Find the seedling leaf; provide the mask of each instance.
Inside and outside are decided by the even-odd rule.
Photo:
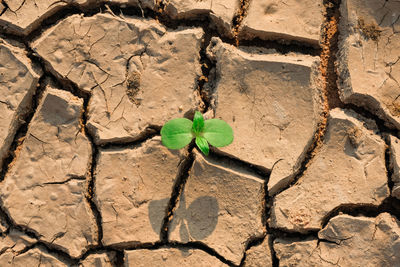
[[[209,119],[211,120],[206,120],[204,124],[203,135],[207,140],[210,144],[216,147],[221,147],[226,146],[232,143],[233,139],[233,131],[231,127],[225,121],[218,119]]]
[[[205,155],[209,155],[209,144],[210,144],[216,147],[222,147],[230,144],[233,140],[233,130],[225,121],[218,119],[213,119],[205,121],[201,112],[195,111],[193,122],[185,118],[179,118],[168,121],[161,129],[161,139],[163,144],[170,149],[181,149],[190,143],[193,138],[195,138],[195,142],[198,147]]]
[[[167,148],[172,149],[180,149],[186,146],[193,139],[192,126],[192,121],[188,119],[184,118],[177,118],[169,121],[163,126],[161,130],[162,142]]]
[[[200,136],[197,136],[195,140],[196,144],[203,153],[207,156],[208,156],[209,152],[209,146],[207,141],[204,137]]]
[[[196,111],[194,116],[193,123],[193,131],[197,137],[200,134],[204,127],[204,119],[202,114],[198,111]]]

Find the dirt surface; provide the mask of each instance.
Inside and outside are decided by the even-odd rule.
[[[396,0],[359,0],[283,1],[267,0],[0,0],[0,266],[191,266],[272,266],[400,266],[400,3]],[[213,148],[206,158],[191,144],[179,151],[169,150],[161,145],[160,130],[165,122],[178,116],[192,119],[195,109],[203,112],[206,118],[222,118],[234,129],[234,143],[224,148]]]
[[[324,20],[324,8],[322,0],[308,0],[302,1],[290,0],[286,1],[268,0],[252,0],[248,10],[248,14],[244,19],[241,26],[240,35],[247,39],[259,38],[268,40],[273,39],[280,39],[288,42],[296,40],[309,43],[317,47],[320,40],[320,34],[321,26]]]

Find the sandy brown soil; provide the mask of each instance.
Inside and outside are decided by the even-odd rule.
[[[118,0],[0,0],[0,266],[244,266],[249,267],[318,266],[400,266],[400,2],[395,0]],[[220,149],[212,148],[209,156],[202,155],[192,143],[179,151],[169,150],[161,144],[160,129],[165,122],[176,117],[192,118],[195,110],[201,110],[206,118],[222,118],[233,127],[235,138],[231,145]]]

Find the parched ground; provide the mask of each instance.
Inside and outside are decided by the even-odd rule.
[[[25,0],[0,0],[0,266],[176,266],[180,267],[217,266],[275,267],[280,266],[400,267],[400,1],[395,0]],[[206,158],[191,144],[179,151],[169,150],[161,145],[160,130],[165,121],[178,117],[192,118],[195,110],[201,110],[206,118],[222,118],[233,127],[235,138],[231,146],[213,150]]]

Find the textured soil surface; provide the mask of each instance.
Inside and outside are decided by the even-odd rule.
[[[341,266],[400,267],[400,0],[61,0],[0,0],[0,266],[152,266],[178,267],[217,266],[275,267],[282,266]],[[228,122],[234,130],[234,143],[221,149],[212,148],[209,156],[202,155],[193,143],[180,150],[169,150],[161,144],[160,129],[165,122],[178,116],[192,119],[195,110],[200,110],[206,119],[220,118]]]

